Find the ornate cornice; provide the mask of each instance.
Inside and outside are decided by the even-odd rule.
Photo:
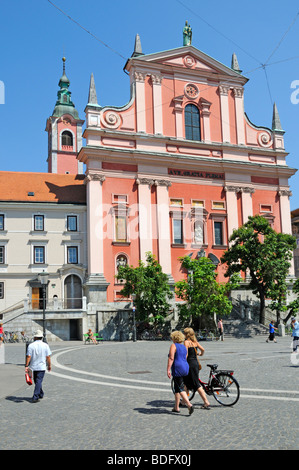
[[[88,172],[84,180],[84,182],[85,184],[89,182],[90,181],[99,181],[103,183],[105,180],[105,175],[97,173],[94,173]]]
[[[146,178],[137,178],[136,180],[136,184],[138,185],[142,184],[146,184],[151,186],[155,184],[155,183],[154,179]]]
[[[231,192],[240,193],[238,192],[245,193],[249,193],[253,194],[255,191],[255,189],[251,187],[245,187],[247,186],[242,187],[238,186],[225,185],[224,188],[225,192]]]
[[[289,190],[285,189],[282,189],[278,190],[278,195],[281,196],[286,196],[290,197],[292,196],[292,192]]]

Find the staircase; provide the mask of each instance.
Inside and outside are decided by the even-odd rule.
[[[250,338],[261,335],[267,335],[268,331],[267,327],[252,320],[241,320],[234,318],[236,319],[223,320],[224,334],[225,339],[229,337],[236,338]]]

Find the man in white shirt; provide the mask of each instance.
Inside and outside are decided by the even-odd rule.
[[[33,378],[35,386],[32,402],[35,403],[42,399],[44,395],[42,384],[44,377],[46,369],[51,370],[51,351],[47,343],[42,341],[43,333],[38,329],[34,334],[34,342],[29,344],[27,350],[26,357],[25,372],[28,372],[28,367],[30,364],[30,368],[33,372]]]

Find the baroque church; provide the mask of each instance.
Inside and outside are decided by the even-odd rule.
[[[123,68],[130,78],[130,101],[122,107],[101,106],[98,102],[94,78],[91,73],[88,102],[83,120],[73,104],[64,58],[56,104],[45,128],[48,135],[48,173],[0,172],[0,313],[5,329],[24,330],[29,334],[44,323],[48,340],[82,339],[88,328],[99,332],[104,339],[117,339],[131,318],[132,301],[121,296],[122,284],[115,278],[119,265],[126,264],[136,266],[150,251],[157,258],[172,285],[182,278],[179,259],[183,256],[207,256],[214,262],[219,282],[225,282],[224,269],[219,260],[226,249],[231,232],[246,222],[249,216],[260,214],[267,218],[277,232],[291,233],[290,196],[289,178],[297,171],[287,165],[284,135],[276,105],[273,109],[272,128],[255,126],[249,119],[244,109],[244,91],[248,79],[242,75],[235,53],[230,66],[224,65],[192,45],[190,27],[184,29],[182,47],[148,54],[143,52],[139,35],[136,36],[134,50]]]

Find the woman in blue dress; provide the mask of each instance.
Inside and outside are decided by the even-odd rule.
[[[175,401],[175,405],[172,411],[178,413],[180,412],[179,408],[180,398],[183,400],[188,407],[189,412],[190,416],[194,411],[193,407],[188,398],[185,388],[187,378],[189,370],[189,365],[187,361],[187,349],[184,344],[185,337],[182,332],[178,331],[171,332],[171,338],[173,342],[170,348],[168,357],[167,372],[168,378],[173,377],[174,381]]]

